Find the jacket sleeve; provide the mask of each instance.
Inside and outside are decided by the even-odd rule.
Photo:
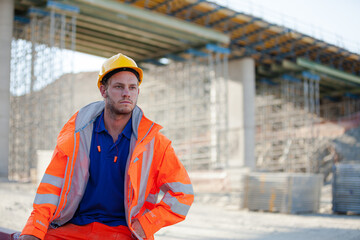
[[[177,223],[184,220],[194,200],[194,194],[192,185],[190,179],[186,170],[176,155],[174,150],[169,141],[168,145],[166,147],[159,169],[157,183],[164,195],[160,202],[155,205],[154,209],[141,216],[139,220],[146,234],[147,238],[151,238],[154,233],[155,233],[163,227]]]
[[[43,239],[46,233],[49,226],[51,220],[56,210],[60,197],[61,192],[61,188],[63,184],[64,174],[66,166],[67,161],[67,157],[57,146],[54,152],[50,163],[41,181],[36,193],[35,199],[33,205],[33,210],[21,234],[22,235],[31,235],[41,239]]]

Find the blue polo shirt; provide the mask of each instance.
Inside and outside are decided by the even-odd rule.
[[[130,140],[132,132],[131,119],[129,120],[121,134],[118,137],[117,141],[114,143],[113,139],[105,128],[104,121],[104,111],[94,122],[90,152],[89,180],[84,195],[74,216],[69,222],[78,225],[83,225],[95,222],[99,222],[111,226],[127,225],[125,218],[124,195],[124,180],[126,164],[129,152]],[[117,156],[116,163],[113,159]],[[97,147],[100,146],[100,153]]]

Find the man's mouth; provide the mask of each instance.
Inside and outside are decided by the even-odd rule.
[[[118,103],[125,104],[132,104],[132,101],[128,100],[123,100]]]

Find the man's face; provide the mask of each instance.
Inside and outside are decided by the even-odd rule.
[[[105,100],[106,106],[112,113],[116,115],[131,114],[137,103],[139,93],[138,80],[134,74],[130,72],[126,71],[122,71],[117,73],[110,77],[106,86],[102,85],[101,84],[100,89],[101,93]]]

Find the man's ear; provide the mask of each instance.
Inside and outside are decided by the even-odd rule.
[[[105,85],[101,84],[100,87],[100,92],[103,98],[106,98],[107,96],[106,89]]]

